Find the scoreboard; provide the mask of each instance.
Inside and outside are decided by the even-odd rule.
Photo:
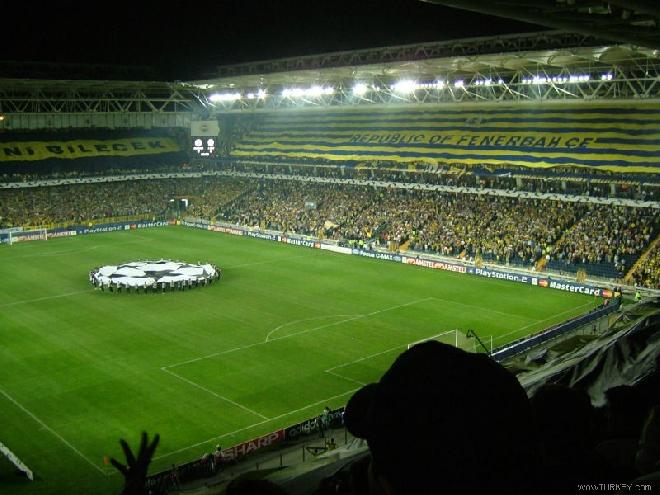
[[[213,156],[216,152],[219,133],[219,125],[217,120],[206,120],[204,121],[195,121],[191,122],[191,130],[192,150],[200,156],[205,157]]]
[[[216,141],[214,138],[198,137],[193,137],[193,145],[192,149],[197,152],[201,156],[205,157],[215,155],[216,145]]]

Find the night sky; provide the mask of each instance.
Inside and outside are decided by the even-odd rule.
[[[546,28],[523,24],[516,21],[479,15],[413,0],[386,1],[370,0],[313,0],[303,1],[283,0],[194,2],[190,1],[159,2],[79,2],[63,0],[48,2],[23,0],[10,15],[3,15],[4,42],[0,47],[0,61],[60,62],[130,66],[151,66],[162,78],[183,80],[197,77],[219,65],[345,50],[511,33],[538,31]]]

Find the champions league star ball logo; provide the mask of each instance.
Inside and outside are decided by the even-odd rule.
[[[124,288],[128,293],[132,290],[139,292],[141,288],[145,291],[152,290],[156,291],[175,290],[181,290],[208,285],[219,279],[221,275],[220,269],[212,264],[192,264],[178,261],[166,260],[161,259],[156,261],[141,261],[131,262],[119,265],[108,265],[97,268],[90,272],[90,283],[103,291],[120,291]]]

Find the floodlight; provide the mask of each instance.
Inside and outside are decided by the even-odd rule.
[[[257,93],[257,97],[260,99],[264,99],[265,98],[267,94],[266,90],[263,89],[259,89]]]
[[[457,88],[463,88],[464,86],[464,81],[462,80],[456,80],[454,83],[454,87]]]
[[[316,85],[314,85],[308,89],[306,93],[310,96],[320,96],[325,93],[324,92],[324,88],[320,86]]]
[[[353,87],[352,91],[353,95],[360,96],[364,95],[367,92],[368,88],[366,84],[362,83],[356,83]]]
[[[214,93],[209,96],[209,100],[214,103],[216,102],[229,101],[234,101],[240,99],[241,97],[240,93]]]
[[[410,93],[414,92],[417,88],[417,82],[410,80],[402,80],[391,86],[393,90],[399,93]]]

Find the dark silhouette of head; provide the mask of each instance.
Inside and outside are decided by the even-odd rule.
[[[584,391],[573,389],[563,385],[549,384],[539,388],[530,401],[537,431],[544,437],[540,439],[544,444],[554,446],[565,455],[564,449],[569,449],[577,455],[581,455],[575,450],[582,452],[594,447],[598,439],[596,410],[592,405],[588,394]]]
[[[635,387],[623,385],[610,388],[605,393],[607,403],[605,407],[605,411],[607,420],[607,433],[610,438],[622,437],[639,438],[643,426],[651,406],[650,401],[645,396],[642,391]]]
[[[354,394],[346,408],[345,421],[350,433],[367,440],[372,454],[372,478],[384,483],[384,493],[405,494],[490,492],[494,490],[505,493],[524,493],[533,476],[531,449],[531,413],[527,396],[515,377],[486,355],[468,353],[433,340],[415,346],[400,355],[379,382],[367,385]]]

